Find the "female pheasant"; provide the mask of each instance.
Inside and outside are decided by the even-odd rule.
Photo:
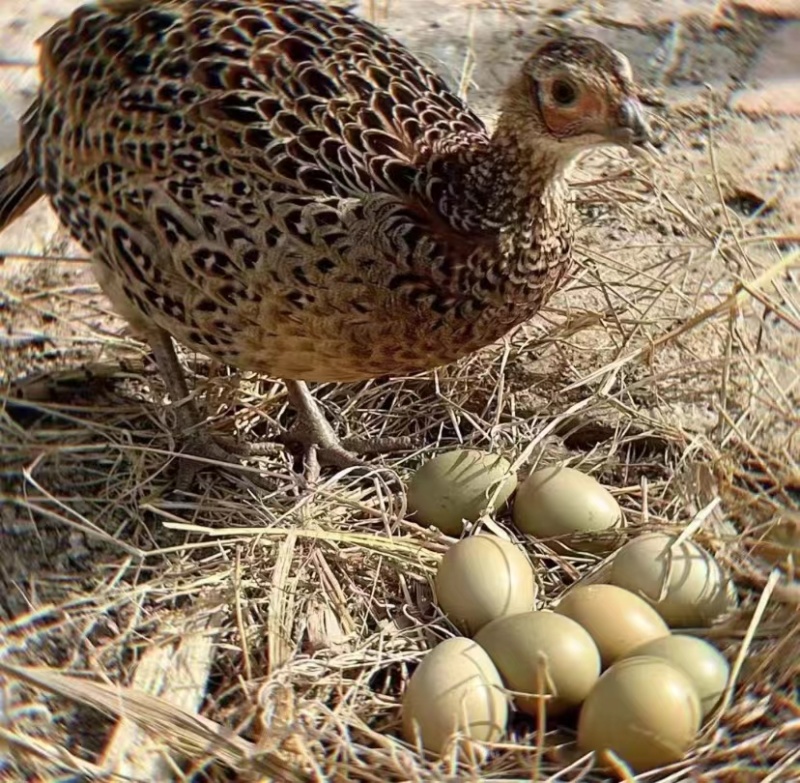
[[[345,10],[305,0],[109,0],[81,7],[41,38],[41,88],[21,123],[23,150],[0,174],[0,230],[44,194],[75,238],[91,253],[98,280],[114,306],[151,345],[185,432],[192,432],[186,452],[232,461],[232,455],[199,427],[171,339],[233,366],[284,378],[301,420],[297,438],[328,462],[350,465],[354,459],[317,409],[303,381],[348,381],[414,372],[449,363],[496,340],[533,314],[569,273],[572,257],[571,210],[563,177],[578,153],[598,144],[644,144],[649,134],[625,58],[592,38],[555,37],[532,52],[506,90],[494,133],[400,43]]]

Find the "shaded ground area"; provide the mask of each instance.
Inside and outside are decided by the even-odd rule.
[[[797,736],[797,714],[788,692],[798,651],[797,584],[785,575],[767,584],[768,569],[750,550],[783,509],[799,506],[798,413],[800,326],[797,249],[800,245],[800,12],[797,2],[457,2],[408,0],[359,4],[359,10],[397,35],[468,94],[471,104],[490,120],[500,89],[545,25],[565,26],[604,40],[629,55],[659,134],[657,159],[632,161],[620,152],[596,154],[576,172],[574,190],[582,215],[580,274],[539,317],[495,346],[453,368],[414,378],[315,390],[339,430],[359,435],[415,435],[424,449],[386,462],[370,478],[331,474],[313,496],[302,491],[284,454],[253,463],[277,482],[267,495],[215,469],[204,472],[199,493],[180,499],[159,496],[171,473],[171,415],[150,356],[110,311],[77,247],[68,241],[44,203],[0,237],[0,380],[9,391],[0,419],[0,585],[0,663],[40,665],[165,695],[156,707],[125,701],[127,715],[157,726],[165,748],[191,748],[199,779],[222,780],[257,747],[287,781],[294,773],[353,780],[445,779],[454,772],[384,738],[397,732],[402,685],[422,652],[451,631],[432,603],[430,577],[449,540],[408,522],[399,483],[423,458],[461,443],[501,451],[517,461],[521,473],[539,461],[566,461],[598,476],[620,500],[630,525],[679,530],[708,508],[696,535],[735,575],[740,611],[709,635],[731,659],[746,657],[730,706],[686,763],[685,772],[696,780],[755,781],[784,762]],[[63,699],[69,684],[55,679],[23,687],[7,678],[0,697],[0,726],[19,738],[3,775],[132,772],[121,759],[152,747],[96,718],[102,695],[85,686]],[[292,422],[281,384],[234,374],[188,353],[184,357],[216,431],[259,440]],[[14,117],[24,110],[36,86],[33,40],[77,3],[64,0],[3,0],[0,84],[0,156],[14,154]],[[568,724],[549,733],[541,756],[532,727],[521,719],[479,773],[483,778],[555,774],[573,758]],[[593,559],[556,556],[543,542],[523,541],[538,571],[544,606],[598,565]],[[190,693],[183,706],[237,732],[245,745],[210,750],[201,730],[175,721],[178,693]],[[148,687],[147,667],[164,670]],[[145,779],[159,779],[149,758]],[[756,611],[766,585],[769,601]]]

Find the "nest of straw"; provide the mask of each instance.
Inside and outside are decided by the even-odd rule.
[[[797,772],[800,712],[794,690],[800,661],[799,587],[786,551],[765,552],[762,540],[781,515],[800,506],[797,432],[800,301],[794,280],[800,257],[781,225],[743,220],[728,207],[716,168],[712,136],[707,166],[688,175],[660,161],[635,162],[613,153],[595,156],[573,184],[583,223],[580,271],[535,320],[511,333],[503,342],[437,373],[350,386],[321,386],[314,392],[339,432],[368,437],[412,435],[420,451],[375,462],[371,474],[329,473],[311,493],[302,486],[287,455],[279,451],[250,463],[276,487],[268,493],[210,464],[193,494],[164,496],[176,447],[163,386],[144,350],[110,313],[78,250],[57,237],[45,248],[17,255],[0,310],[9,335],[0,426],[1,479],[0,780],[104,779],[227,781],[607,780],[574,749],[574,725],[538,727],[526,719],[515,719],[505,740],[472,757],[456,742],[445,758],[429,757],[399,739],[399,700],[414,664],[438,641],[455,633],[433,602],[432,574],[452,540],[407,519],[403,482],[422,461],[440,451],[465,445],[504,453],[524,476],[533,466],[557,462],[581,468],[609,487],[623,508],[631,537],[644,529],[687,531],[718,558],[734,580],[738,606],[731,616],[704,633],[734,664],[723,706],[683,762],[636,778],[643,781],[785,781]],[[281,384],[234,373],[187,353],[184,361],[216,432],[255,442],[291,423]],[[503,514],[488,523],[521,544],[535,565],[544,607],[603,565],[594,556],[557,554],[544,543],[513,533]],[[718,121],[711,102],[703,127]]]

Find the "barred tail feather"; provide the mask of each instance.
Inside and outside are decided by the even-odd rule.
[[[23,151],[0,171],[0,232],[4,229],[30,208],[43,195],[39,185],[38,177],[30,170],[26,153]]]

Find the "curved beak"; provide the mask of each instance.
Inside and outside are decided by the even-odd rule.
[[[650,129],[641,103],[636,98],[626,98],[619,107],[617,121],[618,125],[609,132],[609,139],[613,142],[625,146],[644,146],[650,142]]]

